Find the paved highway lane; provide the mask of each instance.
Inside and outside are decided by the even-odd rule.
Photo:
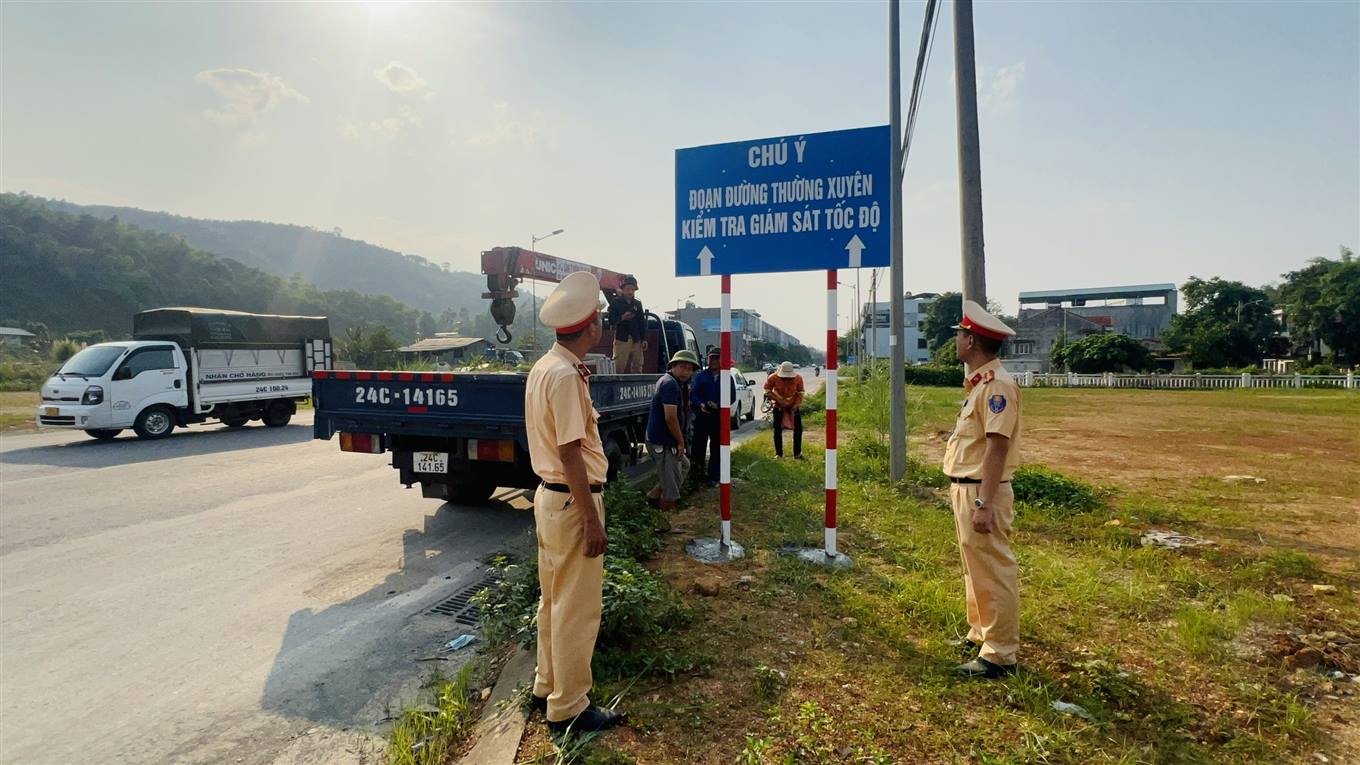
[[[533,515],[516,491],[501,493],[512,500],[477,509],[443,505],[399,486],[385,456],[342,454],[335,443],[312,441],[309,412],[284,429],[193,427],[161,442],[95,442],[82,434],[46,433],[0,437],[0,757],[3,763],[204,762],[329,762],[355,760],[390,703],[429,665],[415,662],[461,630],[450,617],[426,614],[429,608],[481,577],[479,561],[490,553],[527,543]]]
[[[155,443],[124,436],[108,444],[66,431],[0,436],[0,763],[289,763],[358,761],[390,702],[409,694],[427,664],[416,663],[461,629],[450,617],[427,614],[432,606],[481,578],[481,559],[512,546],[528,547],[533,511],[518,492],[502,491],[501,501],[479,508],[447,506],[400,487],[385,455],[344,454],[335,443],[312,441],[309,411],[286,428],[197,426]],[[754,423],[743,423],[734,442],[755,436]],[[801,370],[810,393],[822,384],[809,370]]]

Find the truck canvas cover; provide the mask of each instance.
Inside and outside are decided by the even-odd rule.
[[[171,340],[185,347],[299,347],[306,339],[322,339],[330,337],[328,317],[294,316],[259,314],[217,309],[176,307],[147,310],[133,316],[133,336],[139,340]]]

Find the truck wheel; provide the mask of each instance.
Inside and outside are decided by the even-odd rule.
[[[244,426],[248,423],[249,418],[243,415],[233,415],[220,418],[222,423],[229,428],[236,429]]]
[[[109,441],[114,439],[121,431],[121,429],[91,429],[85,431],[89,436],[97,440],[104,441]]]
[[[745,413],[744,418],[747,421],[753,421],[755,417],[755,407],[750,411]]]
[[[163,438],[171,434],[175,426],[174,414],[170,408],[162,406],[152,406],[139,413],[134,423],[134,430],[139,438],[151,440]]]
[[[265,425],[269,427],[281,427],[286,426],[289,422],[293,413],[291,408],[287,403],[280,401],[276,401],[268,406],[265,410],[262,419]]]
[[[496,488],[494,484],[482,482],[468,482],[450,486],[448,493],[448,501],[457,504],[473,505],[485,503],[490,499]]]
[[[739,429],[742,418],[742,409],[740,403],[737,403],[733,409],[734,413],[731,419],[731,430],[735,431]]]
[[[604,450],[608,465],[606,481],[611,483],[618,480],[624,465],[624,453],[623,449],[615,438],[608,438],[604,444]]]

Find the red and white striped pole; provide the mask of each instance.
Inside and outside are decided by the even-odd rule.
[[[732,366],[731,351],[731,276],[724,274],[721,278],[720,339],[721,352],[720,367],[720,396],[721,414],[719,426],[721,542],[723,547],[731,546],[731,500],[730,467],[731,449],[730,445],[731,429],[731,370]]]
[[[837,479],[836,447],[837,441],[837,347],[838,343],[837,328],[837,270],[827,270],[827,322],[826,407],[825,490],[826,494],[825,521],[825,550],[827,555],[833,557],[838,554],[836,545],[837,507],[836,501]]]

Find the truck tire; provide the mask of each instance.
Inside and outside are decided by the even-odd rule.
[[[292,408],[288,403],[281,401],[275,401],[267,406],[263,414],[262,420],[267,427],[281,427],[286,426],[289,422],[293,413]]]
[[[109,441],[114,439],[121,431],[121,429],[91,429],[85,431],[87,435],[97,440],[104,441]]]
[[[134,422],[134,430],[138,437],[143,439],[152,440],[163,438],[171,434],[175,426],[175,416],[173,410],[165,406],[151,406],[139,413]]]
[[[611,437],[604,441],[604,451],[608,465],[606,481],[610,483],[618,480],[624,466],[624,451],[617,439]]]
[[[488,501],[494,493],[497,487],[493,484],[482,482],[468,482],[449,486],[448,501],[455,504],[472,505],[482,504]]]
[[[741,404],[738,402],[733,408],[733,415],[730,423],[732,432],[738,430],[743,416]]]
[[[249,419],[246,415],[235,414],[220,418],[222,423],[228,428],[235,429],[243,427],[248,423]]]
[[[755,407],[753,406],[752,410],[748,412],[745,412],[744,417],[745,421],[753,421],[755,417]]]

